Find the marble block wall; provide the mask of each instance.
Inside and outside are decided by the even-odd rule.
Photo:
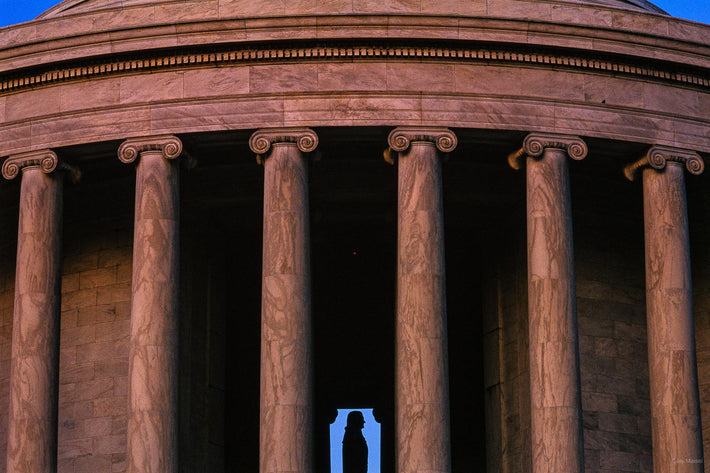
[[[60,356],[58,442],[58,473],[125,472],[127,387],[132,258],[132,238],[130,224],[118,222],[113,226],[101,227],[95,224],[65,230],[65,257],[63,269]]]
[[[223,473],[225,468],[226,381],[225,377],[227,372],[225,356],[227,339],[227,303],[230,292],[227,288],[232,277],[229,271],[235,265],[230,265],[224,256],[226,244],[219,236],[204,229],[209,226],[192,220],[188,217],[183,222],[185,230],[182,235],[180,306],[179,427],[180,471],[192,473]],[[228,343],[234,343],[233,337]]]
[[[643,240],[642,221],[624,222],[608,217],[605,222],[591,215],[579,215],[576,220],[581,223],[575,228],[577,291],[577,310],[579,329],[580,362],[585,453],[585,472],[590,473],[633,472],[653,472],[652,456],[649,383],[645,303],[643,247],[636,243]]]
[[[591,280],[581,277],[577,284],[578,296],[577,300],[580,337],[580,352],[586,472],[652,472],[650,409],[645,315],[643,302],[644,290],[640,287],[621,287],[605,282]]]
[[[10,391],[9,386],[11,355],[12,325],[13,315],[15,261],[15,242],[13,239],[12,244],[0,245],[0,471],[5,472],[5,461],[7,450],[7,439],[9,415],[9,401]]]
[[[698,367],[699,388],[701,412],[703,426],[704,458],[710,457],[710,255],[707,250],[703,250],[702,266],[697,264],[693,267],[694,289],[694,307],[696,338],[696,352]],[[705,472],[710,473],[710,462],[705,462]]]
[[[485,366],[484,375],[486,394],[486,415],[487,471],[491,473],[516,473],[532,470],[531,441],[530,393],[528,345],[526,245],[524,232],[511,231],[507,237],[501,237],[502,247],[496,252],[492,252],[495,262],[485,265],[496,269],[488,277],[489,282],[486,287],[487,296],[484,305],[484,324]],[[522,212],[516,217],[512,226],[521,225],[523,221]]]
[[[133,170],[126,166],[125,172],[116,159],[117,178],[106,181],[84,180],[66,187],[60,333],[58,441],[58,473],[120,473],[126,471],[127,398],[133,227],[131,214],[133,203]],[[204,220],[197,222],[188,218],[184,230],[187,250],[183,256],[187,273],[182,299],[183,338],[184,346],[180,396],[182,400],[180,416],[184,430],[181,471],[223,472],[225,452],[224,416],[227,409],[225,405],[225,301],[220,295],[229,294],[225,288],[230,276],[224,256],[227,243],[204,231]],[[0,210],[0,320],[0,473],[6,473],[7,430],[9,409],[9,389],[17,225],[17,207]],[[19,188],[8,187],[7,192],[15,200]],[[97,171],[89,167],[87,174]]]
[[[581,385],[584,429],[585,469],[586,473],[607,473],[618,472],[649,473],[653,471],[652,457],[644,280],[643,225],[640,219],[629,221],[614,215],[612,198],[582,202],[574,200],[575,192],[589,184],[576,178],[572,183],[577,307],[579,329]],[[514,473],[530,471],[530,405],[527,314],[527,281],[525,265],[525,234],[515,229],[522,225],[522,217],[511,216],[507,238],[502,237],[487,267],[496,268],[488,277],[486,302],[484,308],[485,378],[487,421],[487,461],[489,473]],[[710,361],[710,291],[708,291],[707,344],[706,356]],[[710,409],[710,365],[706,371],[706,405]],[[627,201],[640,208],[640,199],[633,201],[636,188],[631,187]]]
[[[710,473],[710,412],[710,246],[703,244],[710,231],[710,215],[706,212],[710,203],[710,193],[707,186],[707,180],[710,176],[704,174],[699,178],[689,179],[688,206],[690,221],[690,235],[693,287],[693,301],[695,324],[696,348],[701,414],[702,420],[705,463],[705,472]],[[704,189],[699,186],[704,185]]]
[[[75,226],[65,229],[65,254],[62,272],[62,309],[61,316],[58,439],[58,473],[117,473],[125,471],[127,384],[127,362],[130,309],[130,292],[132,241],[130,222],[107,223]],[[14,289],[14,256],[11,245],[3,245],[0,261],[0,472],[5,473],[9,403],[9,381]]]

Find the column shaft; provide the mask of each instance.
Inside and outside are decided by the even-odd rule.
[[[271,154],[264,162],[265,173],[264,182],[262,312],[261,345],[261,394],[260,473],[311,472],[313,467],[312,440],[312,426],[311,313],[308,190],[307,157],[293,142],[273,142]]]
[[[12,359],[10,383],[10,409],[7,456],[7,471],[17,473],[52,473],[56,472],[59,316],[60,312],[62,208],[63,182],[61,175],[48,175],[37,166],[27,168],[22,172],[12,344]]]
[[[682,164],[669,162],[662,172],[649,168],[643,170],[643,184],[645,231],[647,315],[654,469],[657,473],[674,472],[703,472],[703,451],[693,322],[688,227],[684,174]]]
[[[131,318],[129,356],[128,473],[176,473],[178,466],[177,431],[177,362],[179,247],[179,205],[178,192],[179,168],[176,162],[165,159],[161,150],[141,151],[137,168]]]
[[[546,148],[541,159],[527,157],[527,212],[529,336],[533,473],[583,472],[583,454],[575,290],[569,182],[567,166],[568,153],[564,149]]]
[[[451,470],[450,448],[449,403],[444,247],[441,164],[435,143],[428,141],[413,141],[407,150],[400,153],[398,164],[398,238],[396,348],[396,441],[397,471],[401,473],[445,473]]]

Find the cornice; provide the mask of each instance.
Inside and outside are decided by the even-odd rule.
[[[689,173],[695,175],[699,175],[703,173],[705,165],[703,160],[699,154],[693,151],[677,148],[655,145],[649,149],[645,155],[640,159],[624,168],[624,174],[630,181],[634,181],[640,171],[646,168],[652,168],[660,171],[664,169],[669,162],[684,165]]]
[[[73,181],[79,179],[79,171],[58,158],[57,154],[53,150],[46,149],[44,150],[37,150],[8,157],[3,163],[2,168],[2,176],[6,179],[11,180],[17,177],[21,171],[30,168],[39,168],[44,174],[50,174],[56,171],[68,171]]]
[[[545,149],[551,148],[564,150],[571,159],[576,160],[582,160],[588,155],[588,148],[585,142],[577,136],[572,135],[554,134],[530,133],[525,138],[521,149],[516,152],[511,154],[508,158],[509,165],[516,170],[521,169],[523,161],[525,157],[538,158],[544,154]]]
[[[378,44],[373,42],[347,46],[333,45],[329,46],[313,45],[274,47],[244,47],[224,48],[211,52],[193,52],[157,54],[149,51],[133,54],[130,58],[94,60],[89,64],[80,65],[69,63],[62,66],[13,74],[0,74],[0,94],[55,84],[122,74],[161,71],[202,66],[222,66],[242,64],[273,63],[283,64],[307,61],[350,61],[379,59],[394,60],[440,60],[465,63],[507,64],[512,66],[551,67],[628,76],[710,90],[710,71],[698,70],[692,72],[679,70],[677,64],[651,63],[642,64],[619,57],[606,57],[574,51],[559,52],[543,50],[537,52],[522,44],[518,50],[513,46],[502,47],[484,46],[462,47],[458,45],[423,45],[419,42],[394,46]]]
[[[117,153],[120,161],[124,163],[131,163],[137,160],[142,152],[149,151],[160,151],[165,159],[174,159],[179,157],[183,151],[183,146],[180,139],[173,135],[158,135],[146,137],[129,138],[120,145]]]

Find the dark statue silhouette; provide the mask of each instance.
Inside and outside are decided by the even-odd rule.
[[[368,461],[368,449],[366,441],[362,433],[362,429],[365,423],[362,412],[358,411],[351,411],[347,417],[347,423],[343,440],[343,450],[342,454],[343,462],[343,473],[367,473]]]

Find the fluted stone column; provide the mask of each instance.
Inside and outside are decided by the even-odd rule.
[[[447,473],[451,471],[448,368],[442,185],[440,152],[447,153],[456,148],[457,138],[450,130],[443,128],[399,127],[391,132],[388,139],[390,150],[398,153],[398,244],[396,330],[396,395],[395,399],[396,421],[396,471],[400,473]]]
[[[638,170],[642,172],[644,207],[646,271],[646,295],[654,473],[704,472],[702,433],[699,400],[693,317],[687,209],[684,177],[685,167],[691,174],[701,174],[705,165],[697,153],[654,145],[641,160],[626,168],[626,176],[632,179]]]
[[[118,153],[119,159],[126,163],[137,162],[131,315],[129,351],[129,387],[127,471],[131,473],[176,473],[178,468],[177,417],[178,368],[179,208],[179,167],[175,159],[182,153],[182,142],[174,136],[165,135],[135,139],[129,139],[121,144]]]
[[[527,184],[528,297],[532,456],[533,473],[584,472],[578,342],[570,196],[567,159],[583,160],[587,153],[586,143],[575,136],[530,134],[524,140],[523,148],[509,159],[511,166],[518,169],[525,157]]]
[[[307,153],[315,150],[319,140],[314,132],[306,128],[284,128],[257,131],[250,138],[250,147],[264,166],[263,252],[262,287],[260,430],[260,473],[311,473],[313,469],[313,405],[310,269],[310,255]]]
[[[56,154],[48,149],[10,157],[3,164],[2,173],[5,178],[12,179],[22,172],[19,216],[10,383],[10,411],[8,431],[7,471],[18,473],[56,473],[59,330],[61,279],[63,171],[70,168],[60,162]]]

